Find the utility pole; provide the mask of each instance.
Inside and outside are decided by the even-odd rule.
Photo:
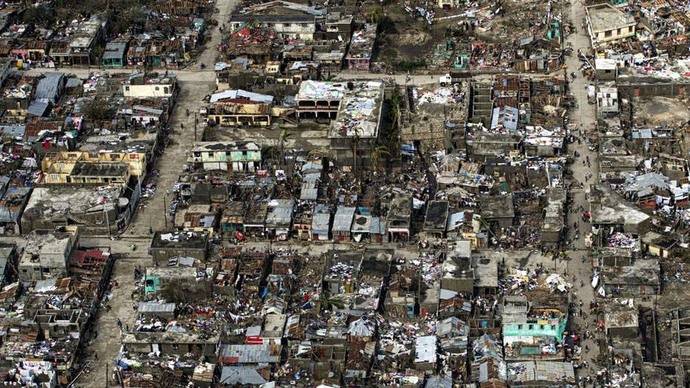
[[[195,115],[194,122],[194,141],[197,142],[197,134],[198,116],[198,112],[195,112],[194,115]]]
[[[106,209],[105,205],[103,205],[103,208],[105,216],[108,232],[108,237],[110,238],[112,237],[111,234],[110,226],[108,212]]]
[[[167,232],[168,227],[167,218],[167,214],[168,210],[167,203],[166,198],[167,200],[168,191],[166,191],[163,197],[164,207],[164,214],[165,228]]]

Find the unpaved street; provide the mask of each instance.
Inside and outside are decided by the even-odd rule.
[[[194,142],[195,138],[194,124],[195,118],[193,113],[187,116],[186,112],[198,112],[202,106],[204,96],[215,90],[215,77],[212,71],[186,70],[178,77],[180,91],[171,120],[171,126],[174,130],[171,136],[171,144],[164,150],[164,154],[158,159],[156,168],[158,173],[156,193],[137,214],[123,235],[121,240],[113,241],[106,238],[86,238],[82,240],[82,245],[107,245],[112,247],[113,252],[121,254],[122,258],[116,261],[113,273],[113,281],[118,285],[113,288],[112,297],[109,303],[110,311],[101,310],[96,323],[97,336],[85,350],[85,354],[90,363],[89,372],[81,375],[75,385],[81,387],[106,387],[106,376],[110,375],[115,357],[120,348],[120,331],[116,323],[119,318],[125,326],[133,326],[137,315],[133,305],[132,293],[135,289],[134,278],[134,268],[138,266],[145,267],[153,264],[147,253],[147,248],[150,243],[150,229],[155,231],[164,230],[166,220],[163,216],[167,202],[166,195],[176,181],[186,161],[186,152]],[[215,61],[217,46],[222,37],[218,27],[210,29],[211,39],[199,59],[199,63],[211,64]],[[219,25],[228,18],[235,4],[235,0],[218,0],[217,8],[220,10],[213,16],[219,21]],[[202,128],[199,124],[197,135],[200,139]]]
[[[587,91],[587,81],[579,70],[580,62],[577,55],[578,49],[586,52],[591,45],[586,31],[581,25],[585,16],[584,5],[580,0],[574,0],[571,4],[571,21],[577,28],[577,33],[572,34],[568,40],[573,49],[573,54],[567,58],[567,74],[576,73],[576,77],[569,86],[577,101],[577,107],[571,112],[570,119],[571,128],[582,141],[569,145],[569,155],[575,159],[571,166],[574,184],[570,194],[572,201],[571,211],[568,216],[568,223],[570,230],[568,237],[574,249],[566,252],[570,259],[566,267],[560,266],[563,272],[568,271],[567,277],[573,282],[575,293],[575,303],[582,306],[582,311],[572,315],[572,323],[580,328],[594,328],[596,323],[595,318],[591,314],[589,303],[594,299],[594,291],[590,284],[592,275],[591,256],[585,246],[585,237],[591,230],[589,223],[585,222],[581,219],[582,210],[589,210],[587,195],[589,186],[598,180],[598,164],[597,153],[589,150],[585,137],[588,130],[594,130],[596,121],[594,105],[588,104]],[[589,362],[589,367],[578,371],[579,378],[597,370],[594,363],[599,354],[599,350],[596,343],[593,339],[584,340],[582,360]],[[583,183],[583,189],[576,188],[579,183]],[[574,158],[575,152],[579,153],[580,157]],[[579,224],[577,228],[573,227],[575,223]],[[588,159],[591,166],[586,165]],[[588,181],[588,174],[592,175]]]

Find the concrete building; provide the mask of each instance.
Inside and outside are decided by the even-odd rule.
[[[230,18],[230,30],[233,32],[240,30],[250,23],[254,26],[266,27],[275,30],[276,34],[282,38],[297,39],[308,41],[312,41],[317,30],[317,19],[324,19],[327,12],[323,9],[318,9],[304,4],[294,3],[286,1],[277,0],[246,7],[242,11],[235,14]]]
[[[204,333],[170,332],[136,332],[123,334],[122,345],[125,350],[134,354],[139,354],[174,355],[184,355],[190,353],[199,357],[204,356],[213,356],[216,352],[216,348],[219,341],[219,335],[208,335]]]
[[[602,81],[615,80],[618,75],[617,62],[615,59],[603,58],[595,58],[595,68],[597,79]]]
[[[143,73],[135,73],[129,77],[129,79],[123,82],[123,95],[127,98],[170,98],[174,96],[176,92],[176,76],[167,74],[161,75],[149,76]]]
[[[175,257],[192,257],[199,260],[205,260],[208,249],[208,235],[204,233],[189,232],[171,233],[166,233],[156,232],[153,237],[149,251],[155,262],[160,264],[167,263],[168,259]]]
[[[619,101],[618,92],[617,88],[613,87],[599,87],[597,93],[596,97],[597,103],[597,112],[598,116],[602,118],[607,117],[611,115],[617,115],[619,112]]]
[[[375,43],[377,31],[377,24],[365,24],[362,29],[354,32],[350,43],[350,47],[345,59],[348,69],[362,71],[368,71],[370,66],[373,50]]]
[[[273,102],[273,96],[260,94],[239,89],[235,90],[227,90],[213,94],[210,100],[211,105],[209,106],[207,120],[209,124],[224,126],[269,126],[271,122]]]
[[[128,42],[108,42],[105,47],[105,50],[102,57],[101,62],[102,66],[108,68],[123,68],[126,64],[125,55],[127,51],[128,46]]]
[[[72,225],[84,227],[83,232],[90,234],[104,234],[113,233],[127,224],[136,207],[139,194],[120,185],[92,186],[85,187],[75,186],[49,185],[51,186],[35,187],[21,217],[21,229],[24,234],[36,229],[47,229],[51,230],[56,227]]]
[[[341,101],[345,93],[346,87],[346,83],[314,81],[308,80],[300,83],[299,90],[295,98],[296,106],[296,114],[298,119],[326,119],[330,120],[336,118]]]
[[[64,231],[58,232],[54,232],[46,230],[38,230],[26,236],[27,243],[19,259],[18,270],[19,281],[28,282],[63,276],[67,275],[67,263],[70,256],[77,245],[78,237],[77,227],[65,227]]]
[[[50,153],[45,156],[41,163],[44,178],[43,183],[48,184],[113,184],[126,185],[132,176],[137,177],[139,181],[143,180],[146,172],[147,158],[145,153],[139,152],[120,152],[96,153],[74,151],[70,152],[62,152]]]
[[[356,160],[358,164],[367,164],[370,157],[369,150],[373,148],[379,135],[379,128],[381,120],[384,91],[384,84],[380,81],[347,82],[347,89],[340,104],[336,118],[331,124],[328,134],[332,156],[337,160],[343,163],[352,165]]]
[[[193,165],[207,171],[224,171],[229,173],[234,172],[253,172],[260,168],[262,159],[262,155],[260,147],[256,143],[250,142],[245,143],[229,142],[206,142],[202,143],[197,143],[189,155],[188,162]]]
[[[4,244],[0,244],[0,288],[4,287],[7,284],[15,280],[17,269],[16,271],[17,261],[17,250],[15,245]]]
[[[439,8],[446,9],[456,8],[460,6],[461,2],[460,0],[437,0],[437,5]]]
[[[606,3],[601,4],[593,5],[585,8],[587,28],[590,36],[592,46],[596,48],[603,45],[635,36],[636,21],[634,17]]]

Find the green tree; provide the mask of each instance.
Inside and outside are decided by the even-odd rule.
[[[100,121],[111,120],[114,116],[114,110],[110,106],[105,99],[98,97],[87,104],[84,109],[84,113],[87,119],[94,121]]]
[[[337,297],[334,297],[322,292],[320,295],[320,304],[323,311],[329,310],[331,311],[336,308],[339,309],[344,309],[345,305],[343,300]]]
[[[352,139],[352,144],[353,166],[353,175],[354,173],[357,177],[357,169],[358,147],[361,139],[360,138],[359,131],[357,127],[356,126],[352,129],[354,129],[354,133]]]
[[[289,138],[291,138],[291,135],[286,128],[282,128],[279,137],[280,153],[280,157],[283,164],[286,164],[285,153],[285,146]]]

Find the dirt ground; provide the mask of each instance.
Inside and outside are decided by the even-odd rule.
[[[645,98],[635,99],[633,105],[635,121],[647,124],[651,126],[664,125],[671,125],[675,124],[679,126],[684,124],[690,121],[690,110],[688,107],[688,101],[678,98],[673,98],[657,96],[652,98]]]

